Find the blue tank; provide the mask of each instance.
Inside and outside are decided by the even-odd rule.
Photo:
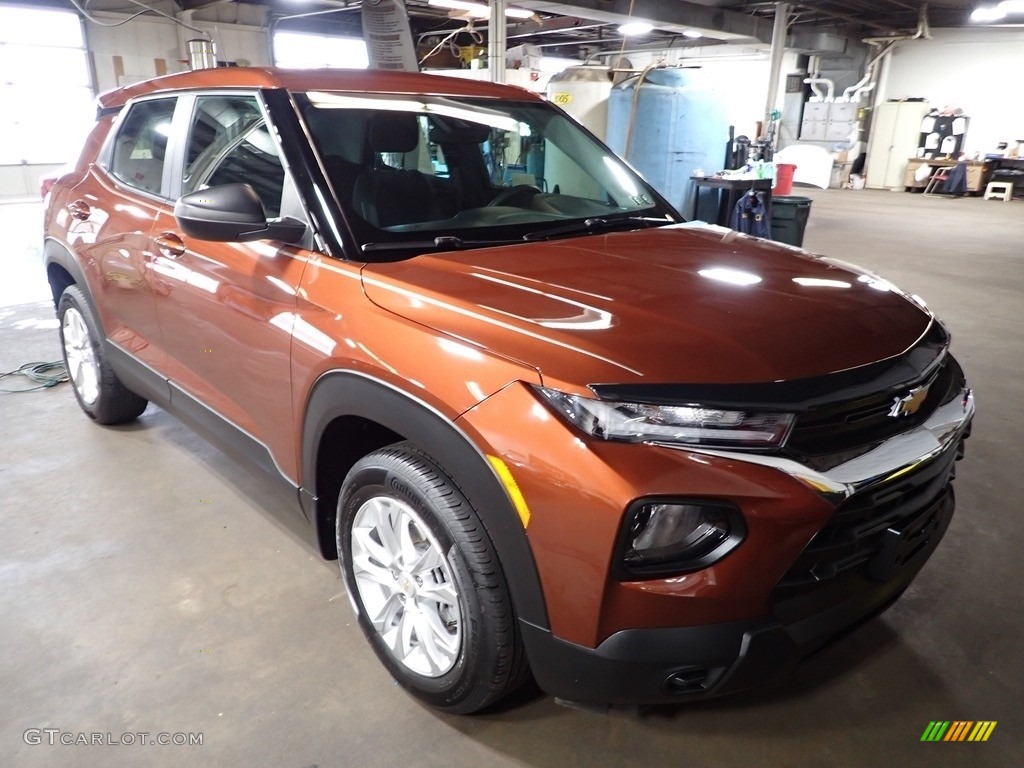
[[[640,76],[631,77],[613,87],[609,101],[607,143],[643,175],[679,211],[689,218],[693,208],[694,188],[689,179],[697,168],[711,174],[722,169],[728,140],[728,120],[724,103],[711,89],[708,76],[697,68],[676,69],[651,69],[639,86]],[[638,86],[639,93],[634,115],[634,95]],[[633,126],[626,146],[631,121]]]

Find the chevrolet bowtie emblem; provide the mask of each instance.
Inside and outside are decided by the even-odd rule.
[[[904,396],[895,398],[888,416],[896,418],[912,415],[916,413],[928,395],[929,385],[920,386],[912,389]]]

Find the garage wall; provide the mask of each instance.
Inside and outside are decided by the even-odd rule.
[[[184,71],[187,67],[186,40],[200,37],[197,33],[180,27],[169,20],[152,17],[142,17],[122,27],[110,28],[86,24],[87,44],[94,64],[97,90],[101,92],[163,74]],[[271,64],[267,31],[261,26],[238,24],[225,24],[196,20],[188,22],[213,36],[220,60],[262,66]],[[116,15],[104,13],[103,18],[118,19]]]
[[[117,27],[105,27],[86,22],[84,26],[86,43],[93,71],[94,86],[97,92],[102,92],[145,79],[187,69],[186,40],[200,36],[168,20],[152,16],[144,16]],[[186,19],[190,25],[209,33],[216,42],[219,60],[262,66],[271,64],[267,29],[260,23],[264,17],[262,8],[231,8],[227,10],[235,15],[228,23],[216,18],[205,19]],[[46,165],[22,164],[18,165],[0,165],[0,200],[38,197],[40,178],[64,167],[60,164]],[[125,20],[126,15],[96,12],[95,17],[108,23]],[[76,158],[67,157],[70,163]]]
[[[982,29],[934,29],[932,40],[900,41],[891,54],[880,88],[880,99],[923,96],[932,107],[959,106],[971,118],[965,146],[969,154],[991,151],[999,141],[1011,142],[1024,136],[1024,101],[1019,95],[1024,62],[1024,30],[986,28]]]
[[[29,198],[38,198],[42,177],[57,173],[64,166],[56,164],[30,164],[26,163],[17,165],[0,165],[0,203],[6,198],[14,199]]]
[[[724,52],[720,46],[713,49],[691,48],[684,54],[679,52],[632,54],[628,57],[635,67],[644,67],[656,61],[687,66],[700,66],[708,75],[714,91],[725,103],[729,124],[736,126],[736,134],[757,137],[756,122],[763,120],[770,73],[769,53],[762,48],[729,47]],[[777,102],[782,107],[786,82],[785,74],[797,69],[799,55],[787,51],[783,57]],[[724,148],[727,137],[723,137]]]

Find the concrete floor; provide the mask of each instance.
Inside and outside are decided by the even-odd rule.
[[[404,766],[533,766],[547,768],[582,766],[1020,766],[1024,742],[1022,638],[1024,634],[1021,500],[1024,496],[1024,398],[1020,378],[1024,365],[1024,204],[883,192],[816,191],[805,246],[873,269],[927,299],[954,332],[954,347],[976,388],[979,413],[957,484],[959,509],[942,544],[909,592],[890,612],[804,664],[781,688],[635,716],[587,714],[558,707],[548,696],[524,696],[517,705],[483,717],[448,717],[425,710],[392,684],[356,628],[334,564],[320,561],[298,515],[267,486],[153,406],[135,425],[99,428],[82,417],[67,385],[31,394],[0,396],[0,766]],[[0,205],[0,231],[5,233],[3,304],[0,308],[0,370],[60,356],[51,305],[41,303],[37,243],[39,207]],[[202,732],[202,746],[70,746],[24,743],[29,728],[91,733]],[[998,725],[987,743],[919,743],[931,720],[996,720]]]

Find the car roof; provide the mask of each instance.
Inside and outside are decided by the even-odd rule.
[[[282,88],[294,91],[321,90],[392,94],[432,94],[450,96],[469,96],[542,101],[541,97],[523,88],[452,77],[418,73],[366,70],[257,68],[224,67],[179,73],[143,81],[101,94],[97,99],[102,109],[118,108],[133,98],[145,95],[196,89],[261,88]]]

